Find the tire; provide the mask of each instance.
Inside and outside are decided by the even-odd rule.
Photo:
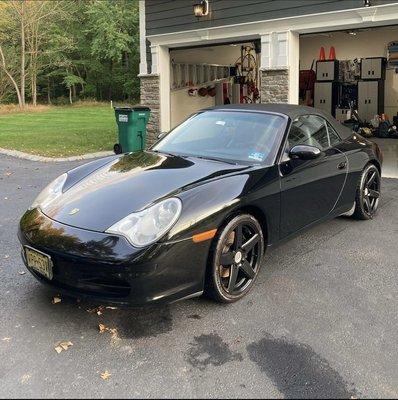
[[[117,143],[117,144],[114,145],[114,153],[116,154],[120,154],[122,153],[122,149],[121,145]]]
[[[380,198],[381,180],[380,173],[376,166],[372,164],[368,164],[364,169],[359,180],[356,191],[355,206],[355,210],[352,217],[359,220],[368,220],[373,219],[377,211]]]
[[[258,275],[263,257],[264,251],[264,237],[261,226],[257,220],[251,215],[247,214],[242,214],[235,217],[227,223],[224,227],[220,229],[218,234],[214,240],[209,254],[208,267],[206,273],[205,289],[204,295],[222,303],[232,303],[244,297],[251,289]]]

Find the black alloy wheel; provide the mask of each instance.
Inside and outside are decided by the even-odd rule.
[[[356,219],[368,220],[373,218],[378,208],[380,198],[381,186],[381,180],[380,173],[376,166],[370,164],[363,170],[357,190],[355,211],[353,215]]]
[[[244,296],[251,288],[259,272],[264,251],[264,239],[261,227],[257,220],[252,216],[248,214],[243,214],[236,217],[228,223],[216,238],[215,248],[211,255],[209,268],[206,285],[206,294],[218,301],[227,303],[236,301]]]

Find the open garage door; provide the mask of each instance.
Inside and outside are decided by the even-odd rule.
[[[174,49],[170,51],[171,69],[170,103],[171,127],[176,126],[198,110],[208,107],[225,104],[252,103],[260,102],[259,79],[260,49],[260,42],[252,42],[217,45],[184,49]]]
[[[394,127],[398,126],[398,26],[384,26],[386,27],[369,28],[301,35],[300,40],[300,103],[316,107],[333,116],[341,122],[353,128],[363,135],[378,142],[385,156],[383,176],[398,177],[398,131]]]

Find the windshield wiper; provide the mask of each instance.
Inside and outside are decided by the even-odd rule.
[[[174,157],[178,156],[177,155],[172,153],[167,152],[158,150],[152,150],[150,151],[158,154],[162,154]]]
[[[228,164],[233,165],[238,165],[238,163],[237,162],[229,161],[227,160],[214,157],[202,156],[197,155],[193,155],[189,157],[192,157],[207,160],[219,162]]]

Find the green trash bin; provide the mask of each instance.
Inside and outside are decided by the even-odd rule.
[[[150,114],[150,108],[145,106],[137,105],[138,106],[126,107],[114,107],[116,120],[118,127],[118,133],[119,143],[114,145],[114,152],[117,154],[138,151],[145,149],[146,139],[146,128]]]

